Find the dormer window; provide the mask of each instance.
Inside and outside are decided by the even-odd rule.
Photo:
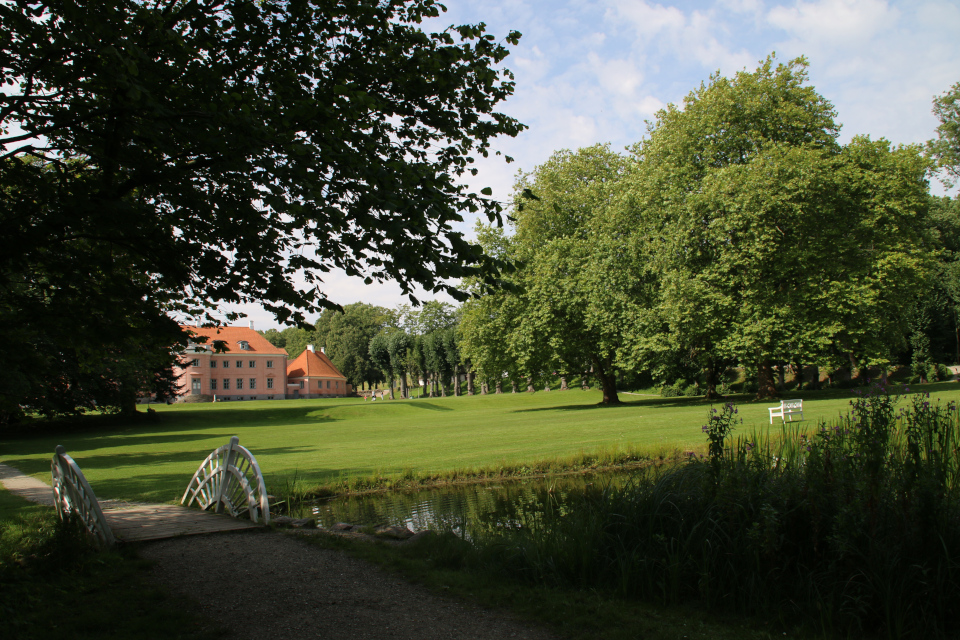
[[[249,342],[244,340],[240,340],[242,341],[238,341],[239,346],[241,350],[248,350],[250,349],[249,344]]]

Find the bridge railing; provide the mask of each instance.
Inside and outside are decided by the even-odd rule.
[[[254,455],[239,443],[238,437],[234,436],[229,443],[216,449],[203,461],[191,480],[181,500],[181,504],[188,506],[195,502],[204,510],[212,508],[218,513],[225,511],[234,517],[249,516],[253,522],[269,523],[270,517],[268,497],[263,476]]]
[[[65,519],[74,513],[87,529],[102,545],[109,546],[114,545],[116,541],[112,532],[105,519],[99,503],[80,468],[62,445],[57,445],[51,464],[52,489],[56,508],[61,519]]]

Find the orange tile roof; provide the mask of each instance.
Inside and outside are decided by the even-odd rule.
[[[274,346],[261,335],[248,327],[198,327],[186,325],[181,325],[182,328],[191,332],[196,336],[203,336],[208,337],[204,345],[212,350],[214,341],[224,341],[225,352],[234,353],[266,354],[277,355],[288,355],[287,350]],[[246,341],[250,347],[244,351],[240,348],[239,341]]]
[[[292,378],[313,377],[320,377],[337,378],[346,380],[346,377],[342,375],[324,353],[306,350],[294,360],[287,365],[287,375],[288,379]]]

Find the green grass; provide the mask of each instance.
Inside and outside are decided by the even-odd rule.
[[[697,398],[657,398],[623,395],[623,406],[599,407],[600,392],[575,390],[369,403],[359,399],[289,400],[158,406],[155,414],[129,423],[91,418],[78,423],[33,427],[29,433],[0,435],[0,461],[49,482],[49,461],[56,444],[63,444],[84,471],[98,497],[163,502],[177,501],[203,457],[234,435],[256,455],[271,491],[296,475],[299,485],[330,485],[375,476],[396,478],[526,466],[538,461],[576,462],[583,454],[599,451],[611,457],[618,451],[635,450],[655,456],[704,446],[705,441],[700,429],[709,403]],[[846,391],[789,393],[805,399],[805,424],[813,427],[819,419],[832,419],[846,411],[851,395]],[[732,398],[740,404],[744,432],[768,424],[767,402],[755,403],[744,396]],[[942,383],[922,387],[945,399],[960,399],[960,384]]]
[[[558,585],[530,585],[516,580],[494,563],[485,564],[468,544],[452,535],[430,537],[411,545],[396,546],[383,543],[322,536],[307,536],[307,542],[327,548],[342,549],[356,557],[376,563],[440,594],[476,602],[484,606],[510,610],[521,619],[551,628],[561,636],[573,640],[633,640],[637,638],[652,640],[714,640],[770,640],[788,635],[793,638],[816,637],[803,628],[785,626],[776,620],[767,621],[740,615],[724,615],[686,606],[666,607],[618,597],[612,593],[593,589],[579,589]]]
[[[146,571],[149,565],[135,555],[135,548],[101,550],[93,547],[85,531],[76,523],[58,521],[54,508],[30,503],[10,493],[0,486],[0,613],[5,637],[30,640],[123,638],[211,640],[225,636],[215,622],[203,618],[196,603],[156,588],[150,583]]]

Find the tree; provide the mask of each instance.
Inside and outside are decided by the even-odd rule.
[[[0,206],[0,306],[18,313],[29,293],[18,293],[24,280],[73,294],[127,318],[143,311],[132,297],[128,306],[111,306],[101,286],[101,265],[119,256],[125,267],[111,272],[145,289],[155,316],[174,311],[198,317],[221,303],[262,302],[282,322],[305,323],[306,314],[336,305],[321,292],[323,274],[335,268],[371,281],[396,280],[409,295],[414,285],[462,296],[450,280],[465,276],[493,278],[498,266],[452,226],[465,210],[500,220],[500,204],[459,184],[478,154],[488,156],[493,137],[519,133],[523,125],[494,110],[514,90],[510,71],[496,69],[520,35],[512,31],[501,44],[480,25],[466,25],[427,35],[418,24],[444,10],[433,0],[345,0],[334,7],[319,0],[174,2],[123,0],[91,10],[88,3],[60,0],[45,3],[19,0],[0,5],[0,118],[0,184],[6,196]],[[72,272],[44,268],[51,253],[74,263]],[[50,308],[63,325],[57,333],[66,333],[73,319]]]
[[[388,349],[392,372],[400,379],[401,392],[401,396],[405,399],[409,397],[407,384],[407,376],[409,365],[409,353],[412,347],[413,342],[408,334],[401,330],[393,330],[389,336]]]
[[[461,307],[460,320],[457,326],[459,343],[463,359],[469,362],[468,387],[471,381],[470,376],[477,375],[483,383],[500,380],[505,372],[513,379],[517,378],[516,360],[507,351],[507,337],[516,324],[523,302],[517,292],[506,289],[484,290],[480,281],[468,279],[463,284],[466,291],[473,295]],[[502,228],[489,226],[478,223],[476,229],[478,240],[486,253],[505,260],[509,257],[510,241]]]
[[[523,309],[516,314],[516,324],[507,335],[508,350],[517,360],[517,366],[533,377],[553,377],[554,370],[579,373],[592,368],[601,383],[604,404],[618,404],[615,372],[624,342],[622,332],[630,327],[623,322],[626,307],[640,301],[643,282],[621,277],[632,248],[621,230],[603,224],[607,209],[626,166],[626,159],[602,144],[572,152],[561,150],[533,171],[520,177],[515,187],[514,236],[511,240],[512,255],[524,265],[511,277],[522,292]],[[524,196],[525,192],[537,195],[535,200]]]
[[[324,339],[316,341],[325,347],[325,352],[337,368],[354,387],[358,388],[364,383],[373,384],[384,379],[380,370],[370,357],[369,348],[371,339],[385,328],[394,324],[394,316],[389,309],[363,303],[355,303],[343,307],[343,311],[335,310],[325,310],[316,322],[316,333]]]
[[[647,140],[633,148],[639,161],[628,183],[633,208],[648,240],[651,260],[663,277],[659,311],[669,343],[699,356],[705,368],[729,358],[755,365],[758,373],[759,398],[776,395],[772,369],[773,361],[815,360],[833,352],[873,365],[890,361],[892,347],[904,343],[905,311],[929,269],[929,253],[923,238],[926,199],[925,164],[916,147],[891,148],[888,142],[856,138],[845,149],[836,143],[837,132],[832,105],[806,84],[806,61],[802,58],[775,67],[771,56],[754,72],[739,72],[732,80],[717,75],[686,98],[682,110],[672,105],[658,113]]]
[[[390,391],[390,398],[394,400],[393,383],[393,371],[390,354],[390,336],[387,332],[381,331],[370,340],[368,349],[371,360],[383,375],[384,379],[388,382]]]
[[[940,122],[937,131],[937,138],[927,143],[927,151],[935,163],[936,167],[944,171],[946,175],[943,179],[944,184],[949,187],[954,186],[960,176],[960,81],[943,94],[934,99],[933,112]]]

